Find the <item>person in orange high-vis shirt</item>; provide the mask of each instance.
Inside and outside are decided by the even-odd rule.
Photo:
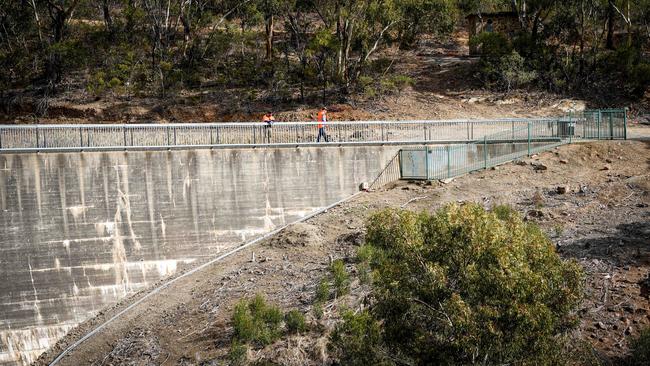
[[[271,142],[271,130],[272,126],[275,121],[275,119],[272,113],[273,112],[267,112],[263,117],[263,121],[265,124],[265,134],[266,142],[269,143]]]
[[[317,142],[320,142],[321,137],[326,141],[324,142],[329,142],[329,138],[326,133],[325,128],[326,122],[327,124],[327,109],[326,107],[322,107],[317,116],[317,121],[318,133]]]

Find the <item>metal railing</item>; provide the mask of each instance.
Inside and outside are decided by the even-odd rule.
[[[466,144],[452,144],[414,148],[407,148],[400,150],[399,157],[400,175],[402,179],[424,179],[429,180],[451,178],[473,171],[490,168],[499,164],[553,148],[557,146],[579,140],[626,139],[626,124],[627,120],[625,110],[599,110],[589,111],[559,119],[558,118],[555,132],[545,136],[540,135],[532,122],[526,126],[483,136],[483,138]]]
[[[318,127],[316,122],[279,122],[269,128],[263,123],[162,124],[52,125],[0,125],[0,152],[67,151],[173,149],[231,147],[286,146],[317,145]],[[620,126],[621,110],[611,111],[589,111],[580,116],[530,119],[456,120],[430,121],[388,121],[330,122],[325,125],[328,141],[318,143],[324,145],[385,144],[470,143],[494,134],[510,132],[513,139],[521,128],[528,128],[531,138],[542,138],[571,134],[573,138],[622,138],[625,128]],[[625,122],[624,111],[621,118]]]

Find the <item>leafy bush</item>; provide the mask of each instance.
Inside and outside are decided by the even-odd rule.
[[[386,355],[387,354],[383,349],[379,324],[368,311],[363,311],[356,315],[351,311],[346,311],[343,315],[343,322],[336,327],[330,338],[329,349],[333,352],[333,356],[339,359],[340,364],[353,366],[357,365],[361,366],[368,365],[389,365],[393,364]]]
[[[373,282],[374,305],[370,313],[380,325],[382,340],[396,357],[409,358],[403,362],[414,364],[465,364],[476,363],[493,364],[514,363],[547,364],[564,363],[561,355],[564,338],[560,336],[575,325],[572,313],[581,299],[582,271],[575,261],[564,261],[555,253],[553,245],[537,226],[524,222],[514,210],[499,208],[490,213],[477,204],[457,205],[451,204],[432,214],[416,214],[408,211],[386,210],[373,215],[368,224],[367,244],[373,247],[370,264],[374,271]],[[353,319],[348,316],[331,343],[342,360],[354,359],[359,353],[357,337],[360,322],[368,329],[370,320]],[[367,348],[361,353],[371,353]],[[374,337],[371,344],[377,343]],[[376,354],[368,357],[381,357]]]
[[[535,80],[537,76],[537,72],[533,70],[529,70],[524,64],[524,58],[519,55],[516,51],[513,51],[508,55],[501,57],[497,71],[497,75],[502,86],[509,92],[513,87],[515,88],[523,86]]]
[[[335,291],[335,296],[338,297],[344,295],[349,291],[350,279],[344,264],[342,260],[339,259],[332,262],[330,269],[332,277],[333,286]]]
[[[244,343],[254,343],[260,345],[268,345],[277,339],[281,335],[280,328],[283,317],[282,313],[277,306],[267,304],[262,295],[257,295],[250,301],[244,300],[240,301],[235,307],[232,319],[235,332],[234,340]]]
[[[642,330],[640,336],[631,343],[632,356],[631,359],[631,364],[635,366],[648,365],[650,364],[650,327]]]
[[[300,311],[296,310],[291,310],[285,314],[285,322],[288,333],[297,333],[305,331],[307,328],[304,315]]]
[[[328,280],[324,278],[319,282],[319,283],[316,290],[315,302],[318,303],[323,303],[329,300],[330,292],[330,285]]]
[[[481,54],[480,65],[481,74],[486,82],[496,84],[497,87],[502,88],[509,92],[511,88],[516,88],[527,84],[533,81],[537,78],[537,72],[526,66],[524,58],[516,51],[514,51],[512,46],[508,40],[502,34],[496,33],[482,33],[470,39],[470,45],[479,49]]]
[[[475,36],[470,39],[470,47],[474,47],[480,52],[481,58],[481,63],[493,63],[498,61],[502,57],[511,53],[512,51],[512,47],[507,38],[503,35],[499,33],[488,32],[484,32]]]
[[[229,356],[230,365],[237,366],[245,364],[247,356],[248,347],[244,344],[237,341],[233,341],[231,345],[230,351],[228,356]]]

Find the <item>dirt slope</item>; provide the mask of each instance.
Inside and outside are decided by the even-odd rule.
[[[63,360],[64,365],[102,364],[167,365],[221,364],[226,356],[232,331],[229,322],[234,303],[241,298],[260,293],[286,309],[295,308],[307,313],[311,309],[316,284],[323,277],[331,258],[351,258],[362,240],[364,221],[369,213],[383,207],[403,207],[413,210],[433,210],[448,202],[475,201],[489,207],[495,204],[510,204],[531,220],[537,221],[549,234],[562,256],[576,258],[588,273],[586,298],[579,311],[581,322],[575,336],[586,340],[604,357],[613,360],[626,355],[629,339],[650,323],[649,287],[650,261],[650,143],[637,141],[574,144],[531,158],[520,164],[508,163],[497,168],[463,176],[446,185],[436,183],[429,185],[402,182],[376,192],[366,193],[304,223],[295,225],[268,240],[180,281],[144,302],[85,343]],[[363,290],[356,282],[351,295],[326,305],[324,317],[318,321],[308,316],[317,332],[280,341],[264,350],[251,354],[252,358],[271,358],[284,364],[320,364],[327,359],[325,335],[337,318],[337,309],[343,304],[355,306],[363,295]],[[128,300],[83,324],[37,361],[36,365],[46,365],[64,347],[125,306]],[[532,162],[546,166],[546,170],[534,169]],[[558,187],[564,187],[566,193],[558,194]]]

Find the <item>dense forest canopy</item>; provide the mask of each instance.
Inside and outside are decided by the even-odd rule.
[[[65,85],[73,84],[96,96],[107,93],[164,97],[181,90],[208,86],[222,88],[248,88],[255,98],[262,96],[280,101],[307,98],[341,98],[372,83],[385,90],[398,90],[411,82],[408,77],[389,72],[392,61],[378,56],[385,47],[413,48],[422,36],[446,37],[465,23],[465,15],[501,11],[516,12],[519,23],[517,34],[508,38],[496,34],[480,35],[474,40],[483,50],[480,72],[487,85],[505,89],[530,84],[556,91],[563,91],[619,87],[630,95],[641,95],[650,79],[650,67],[644,58],[650,27],[650,0],[283,0],[0,0],[0,97],[19,91],[43,95],[55,95]]]

